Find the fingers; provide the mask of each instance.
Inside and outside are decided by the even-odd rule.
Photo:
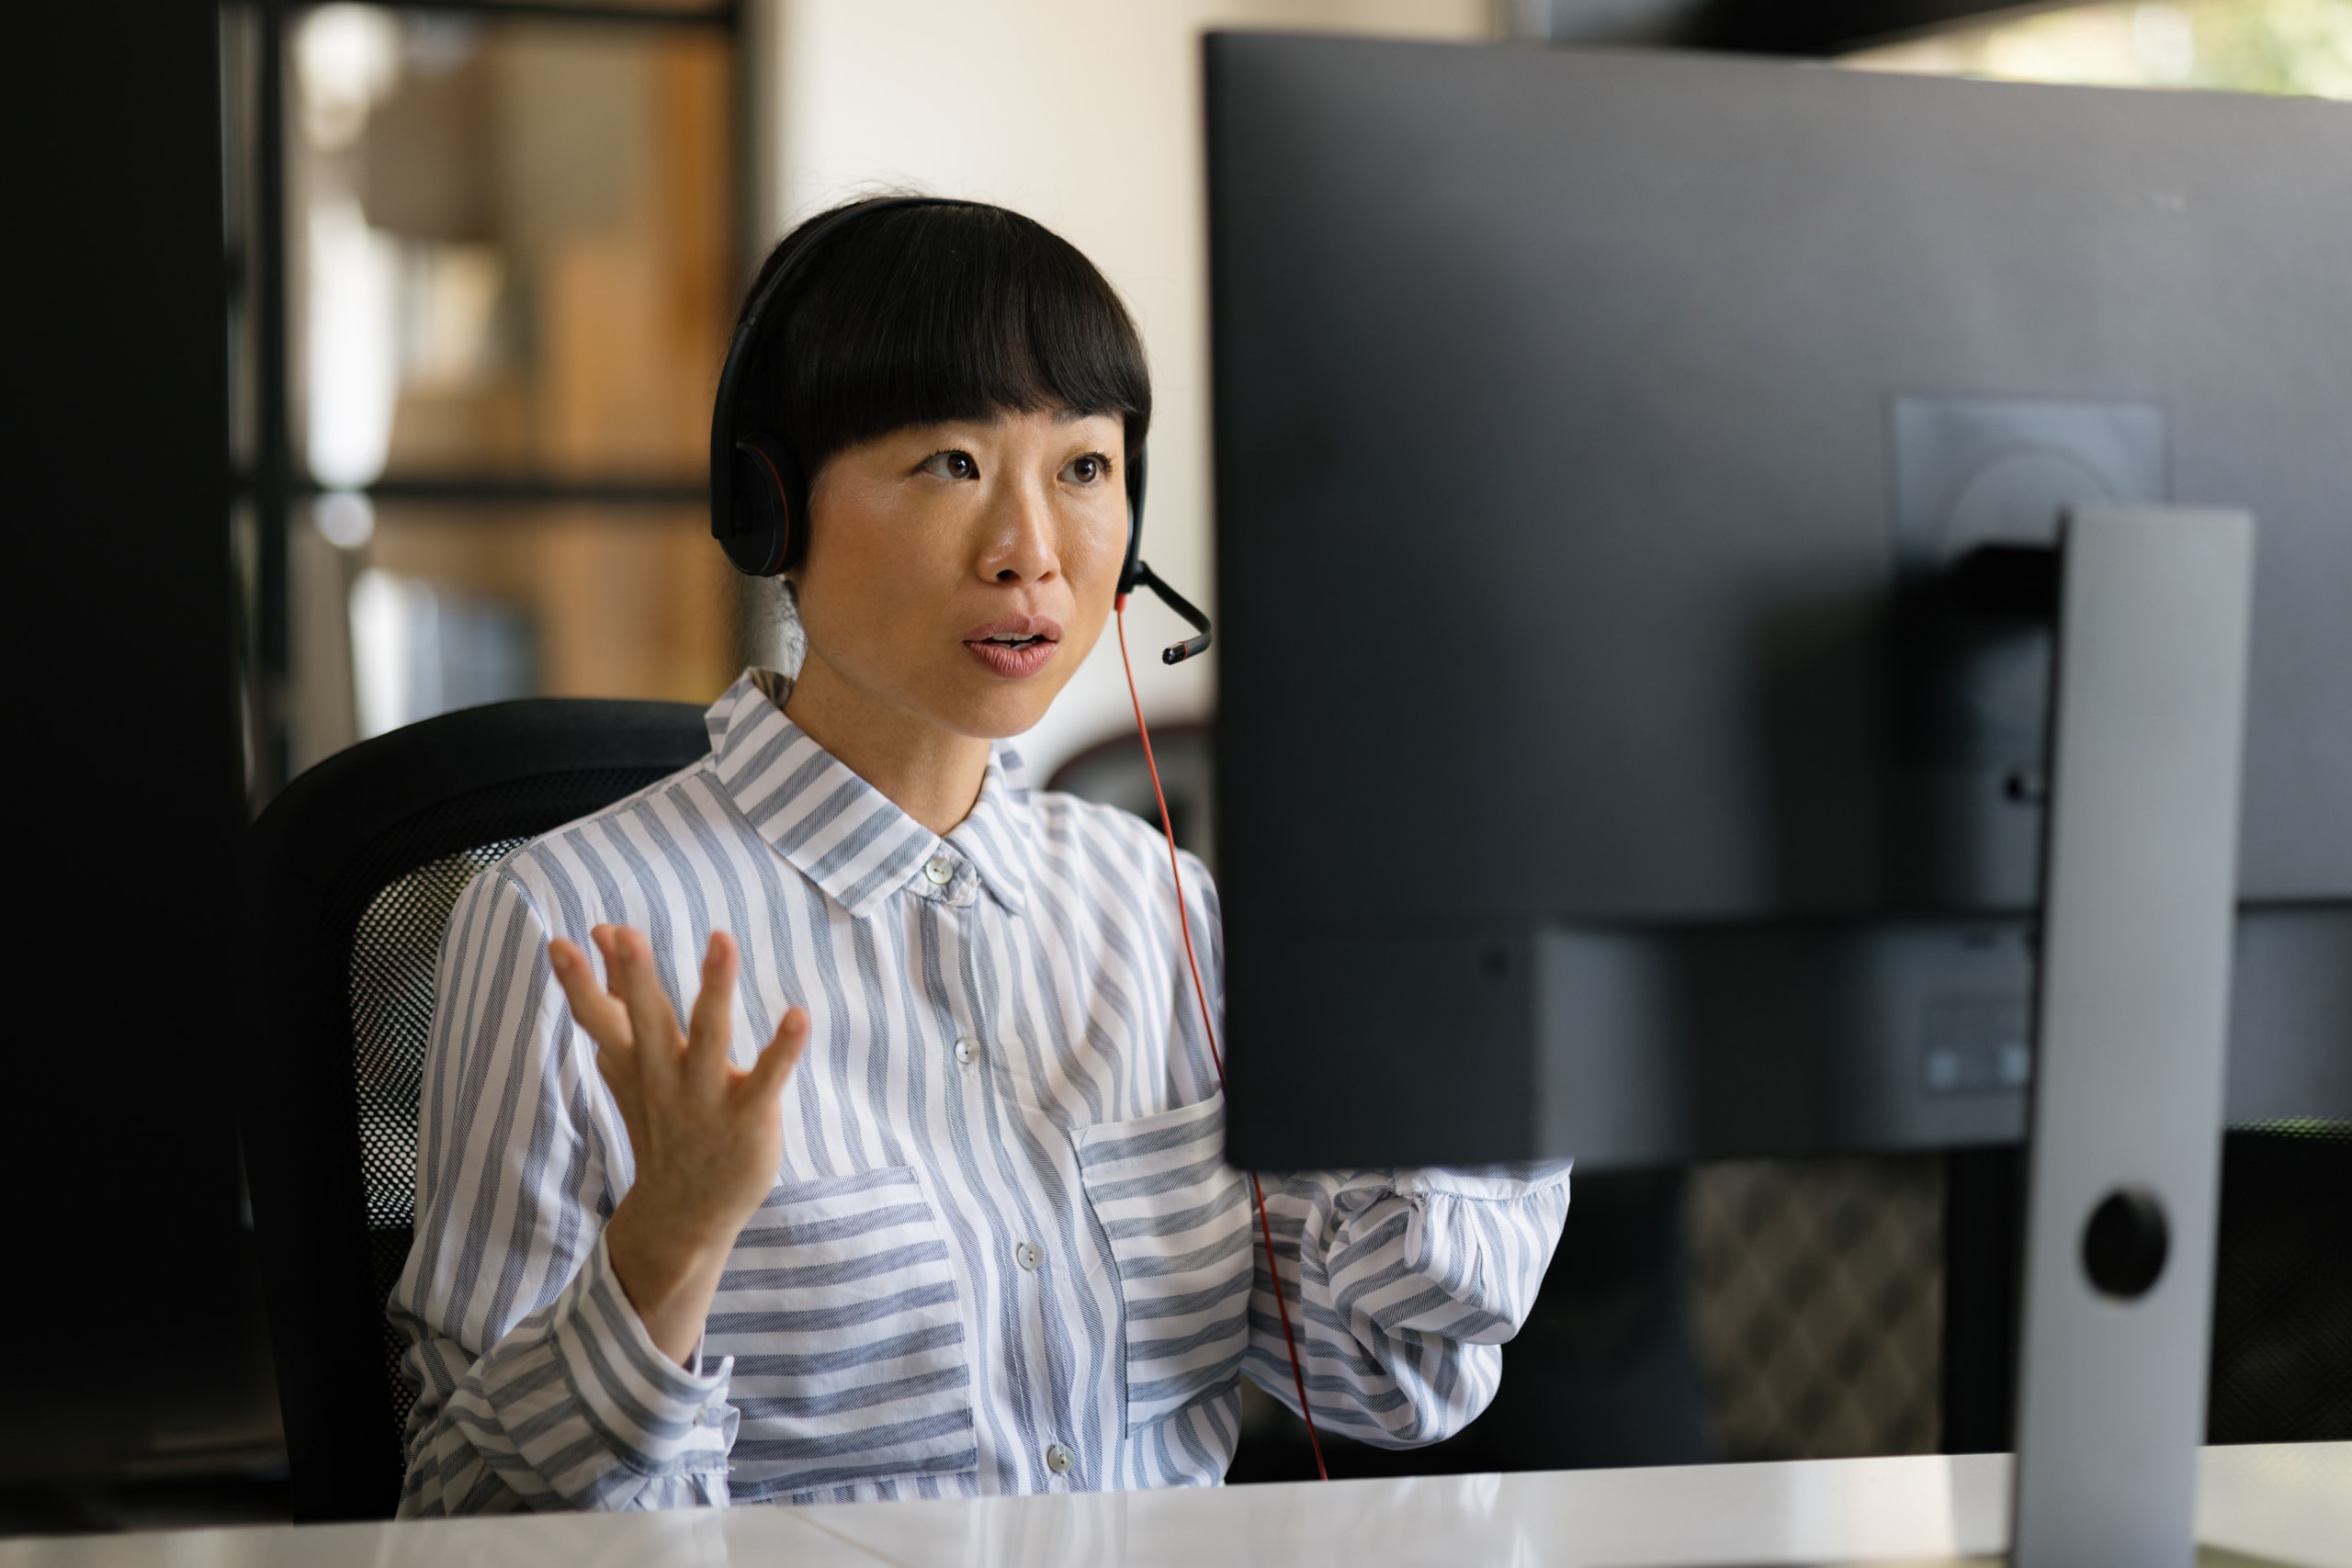
[[[704,1087],[717,1089],[733,1081],[729,1067],[733,1006],[741,960],[733,940],[723,932],[712,932],[702,965],[700,987],[683,1039],[667,995],[662,988],[646,937],[632,928],[599,924],[590,935],[605,960],[605,985],[600,990],[593,966],[575,944],[559,938],[548,943],[549,959],[574,1018],[605,1052],[625,1055],[634,1063],[633,1074],[666,1070],[665,1078],[680,1066]],[[773,1097],[788,1078],[808,1042],[809,1021],[804,1009],[789,1008],[775,1037],[746,1077],[745,1089]]]
[[[808,1014],[797,1005],[787,1010],[773,1039],[743,1078],[743,1092],[753,1099],[772,1098],[779,1094],[806,1049],[810,1033]]]
[[[627,1050],[632,1045],[633,1037],[626,1010],[598,986],[594,967],[578,946],[560,938],[550,941],[548,951],[550,965],[565,995],[572,1018],[602,1049]]]
[[[683,1041],[672,1002],[660,985],[649,942],[642,934],[628,927],[598,928],[596,937],[607,958],[607,989],[626,1010],[635,1043],[656,1057],[674,1053]]]
[[[711,932],[701,972],[701,987],[692,1010],[687,1034],[688,1071],[714,1087],[722,1082],[731,1038],[730,1020],[739,966],[736,948],[726,932]]]

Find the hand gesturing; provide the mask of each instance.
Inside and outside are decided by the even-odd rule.
[[[632,928],[600,925],[590,933],[605,963],[606,982],[601,989],[584,953],[568,941],[550,942],[548,954],[574,1019],[598,1047],[597,1065],[622,1117],[636,1165],[635,1181],[607,1224],[605,1239],[616,1275],[657,1346],[683,1365],[693,1353],[727,1256],[740,1230],[775,1182],[783,1149],[779,1094],[806,1045],[809,1021],[801,1008],[791,1008],[751,1069],[729,1062],[730,1006],[740,968],[735,945],[725,933],[712,933],[702,967],[702,986],[684,1032],[657,978],[647,940]]]

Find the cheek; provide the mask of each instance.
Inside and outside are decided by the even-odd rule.
[[[809,550],[798,574],[803,619],[813,634],[820,630],[864,644],[887,640],[905,621],[921,618],[924,601],[944,570],[948,581],[955,577],[953,563],[939,560],[942,529],[884,509],[842,504],[818,518]]]
[[[1114,521],[1091,523],[1080,529],[1065,552],[1066,571],[1074,592],[1083,597],[1107,596],[1114,591],[1118,573],[1124,562],[1127,539],[1124,504]]]
[[[887,581],[875,553],[843,538],[829,538],[821,544],[813,543],[798,573],[798,596],[802,619],[811,636],[854,635],[872,624],[876,611],[888,604]]]

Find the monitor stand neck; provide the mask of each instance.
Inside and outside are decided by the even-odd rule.
[[[2035,1082],[2032,1089],[2012,1561],[2019,1568],[2190,1568],[2198,1451],[2204,1425],[2255,530],[2245,513],[2108,505],[2075,511],[2064,525],[2052,742],[2052,785],[2046,828]]]

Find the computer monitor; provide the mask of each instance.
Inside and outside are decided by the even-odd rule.
[[[1206,42],[1218,582],[1217,799],[1229,991],[1231,1158],[1264,1169],[1577,1157],[1580,1170],[1738,1155],[1940,1148],[2018,1140],[2026,1122],[2052,633],[2027,562],[2071,503],[2172,502],[2243,507],[2257,520],[2227,1106],[2232,1122],[2352,1115],[2352,106],[1929,80],[1761,61],[1223,34]]]

